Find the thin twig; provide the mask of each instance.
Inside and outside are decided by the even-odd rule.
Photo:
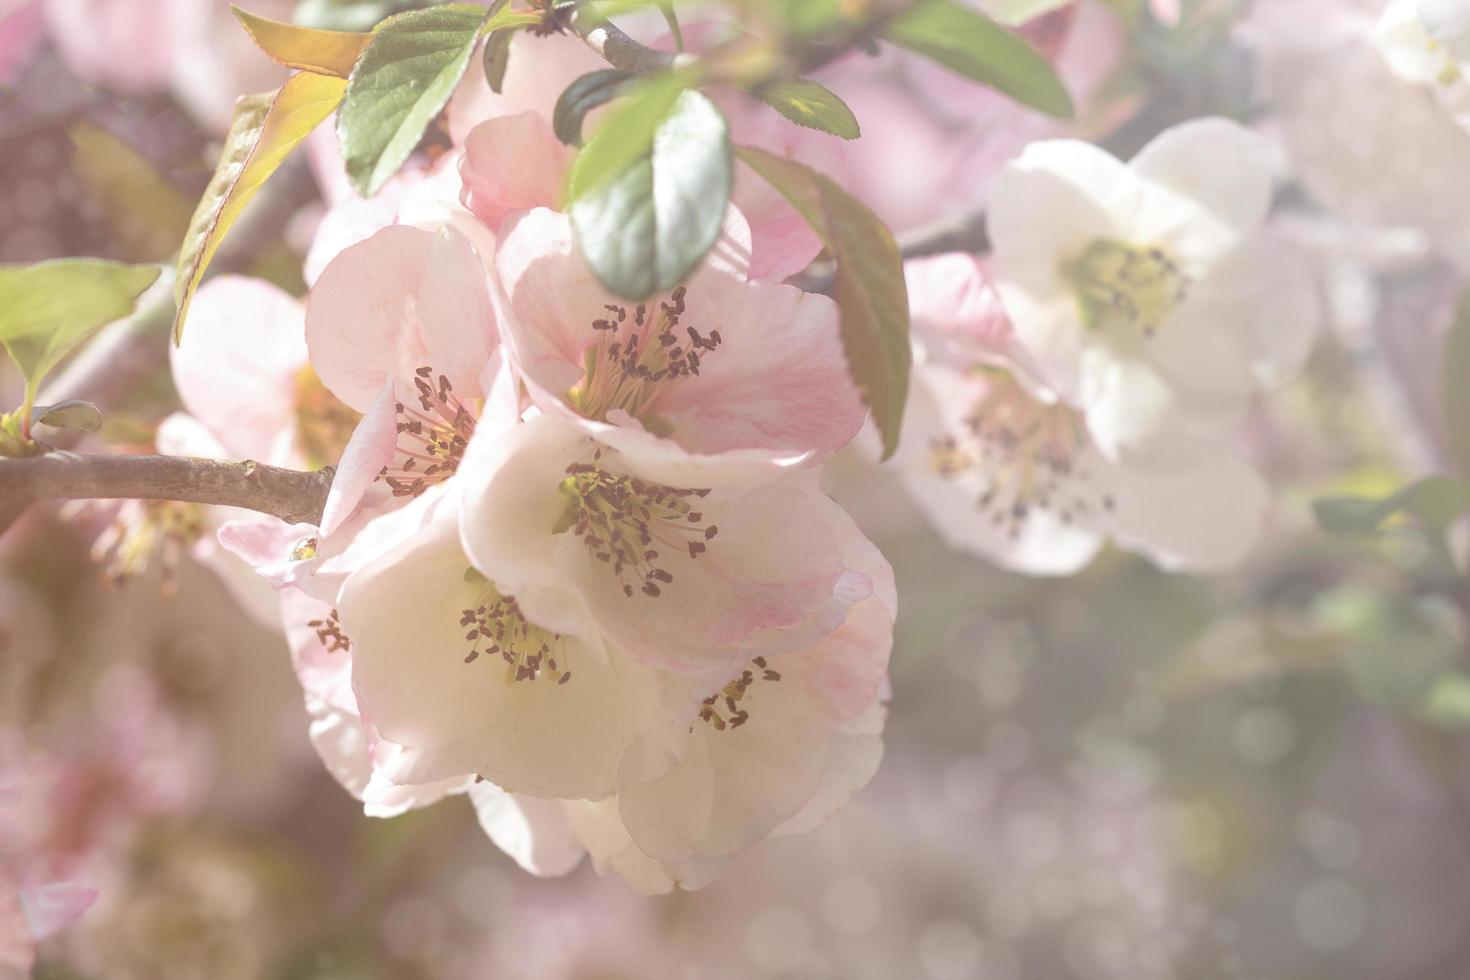
[[[990,247],[984,211],[977,211],[954,218],[940,220],[897,236],[903,259],[911,259],[956,252],[979,254],[988,251]],[[830,262],[819,262],[790,282],[805,291],[829,294],[833,286],[835,270]]]
[[[650,48],[635,40],[588,6],[579,6],[573,13],[570,23],[572,31],[583,39],[584,43],[613,67],[638,74],[658,72],[692,61],[689,56],[660,51]]]
[[[0,459],[0,513],[45,499],[160,499],[239,507],[276,517],[288,523],[319,524],[334,474],[334,467],[308,472],[280,468],[250,461],[236,462],[186,457],[139,455],[94,455],[59,451],[26,458]]]

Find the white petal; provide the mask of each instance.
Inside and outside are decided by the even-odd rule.
[[[1223,118],[1196,119],[1170,128],[1150,142],[1134,158],[1130,166],[1142,178],[1171,191],[1241,238],[1258,231],[1265,219],[1272,196],[1272,157],[1269,144],[1252,130]],[[1145,233],[1141,244],[1158,242],[1162,235]],[[1167,215],[1155,215],[1167,224]]]
[[[334,707],[312,694],[306,693],[306,708],[311,720],[308,729],[308,737],[328,772],[349,794],[360,800],[372,777],[372,760],[369,734],[361,718]]]
[[[480,826],[496,845],[526,871],[542,877],[555,877],[569,874],[580,862],[586,851],[573,831],[561,801],[537,799],[508,793],[488,781],[480,781],[469,788],[468,794]]]
[[[1239,564],[1259,542],[1264,532],[1271,505],[1270,491],[1255,470],[1224,452],[1196,468],[1181,473],[1160,475],[1119,472],[1117,487],[1116,535],[1122,545],[1146,552],[1165,568],[1215,572]]]
[[[487,654],[466,664],[469,647],[460,613],[481,601],[483,585],[465,581],[470,562],[459,546],[457,514],[449,513],[398,550],[352,573],[343,586],[338,606],[343,628],[353,638],[354,684],[363,713],[386,738],[405,749],[383,772],[394,783],[427,783],[465,773],[478,773],[508,790],[540,796],[594,799],[611,792],[626,734],[619,680],[598,650],[568,636],[558,657],[574,676],[562,685],[549,678],[508,683],[504,662]]]
[[[1240,422],[1247,406],[1244,391],[1235,399],[1223,399],[1217,403],[1190,402],[1151,365],[1137,360],[1116,358],[1101,350],[1092,350],[1086,358],[1083,395],[1088,429],[1104,459],[1132,467],[1157,471],[1177,469],[1197,462],[1218,448]]]

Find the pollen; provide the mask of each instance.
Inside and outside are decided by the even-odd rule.
[[[989,388],[964,417],[957,431],[935,438],[930,445],[930,462],[935,473],[945,479],[973,478],[982,488],[974,504],[995,528],[1015,540],[1033,511],[1050,511],[1064,524],[1106,517],[1115,507],[1112,494],[1097,487],[1084,452],[1090,444],[1077,411],[1067,406],[1040,402],[1006,370],[986,367],[977,369],[989,379]]]
[[[1173,310],[1187,298],[1191,282],[1170,254],[1159,246],[1140,246],[1100,237],[1090,242],[1078,256],[1062,265],[1062,274],[1073,286],[1077,294],[1084,320],[1090,328],[1103,329],[1119,325],[1142,332],[1145,337],[1152,337]]]
[[[675,488],[613,473],[602,467],[600,449],[591,463],[573,463],[558,488],[569,499],[566,512],[553,531],[573,530],[596,560],[610,566],[628,598],[638,592],[656,599],[674,578],[669,568],[671,556],[698,559],[718,533],[718,525],[706,522],[700,503],[710,490]]]
[[[506,665],[504,678],[506,685],[543,680],[559,685],[571,682],[572,672],[568,664],[565,646],[560,635],[543,629],[527,621],[513,596],[503,596],[491,586],[487,585],[473,606],[462,611],[459,625],[468,629],[464,637],[470,648],[463,661],[468,665],[484,657],[502,659]]]
[[[659,403],[663,396],[684,379],[700,375],[701,359],[716,350],[723,341],[718,329],[704,335],[696,327],[680,322],[687,316],[686,289],[681,286],[655,308],[641,303],[630,312],[625,306],[610,305],[590,325],[597,339],[584,353],[584,378],[566,394],[570,404],[586,417],[606,422],[610,412],[622,411],[638,419],[653,432],[666,428],[658,417]]]
[[[351,642],[342,630],[338,610],[333,607],[325,617],[309,620],[306,625],[313,630],[317,638],[327,653],[342,652],[351,652]]]
[[[385,481],[396,497],[417,497],[434,485],[444,482],[456,472],[477,422],[476,414],[455,395],[447,378],[441,374],[436,379],[432,367],[420,367],[415,371],[414,382],[417,398],[416,406],[398,402],[395,406],[397,414],[397,446],[394,461],[380,471],[378,479]]]
[[[727,684],[719,691],[703,700],[699,718],[719,732],[741,728],[750,721],[749,700],[752,689],[762,682],[771,683],[781,681],[781,674],[770,667],[765,657],[756,657],[738,677]]]

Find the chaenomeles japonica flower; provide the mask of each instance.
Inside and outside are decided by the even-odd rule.
[[[988,211],[996,289],[1013,325],[1016,342],[1058,399],[1080,410],[1092,442],[1103,458],[1132,467],[1170,470],[1204,461],[1237,428],[1256,393],[1294,374],[1310,350],[1319,320],[1316,294],[1301,257],[1263,230],[1272,196],[1272,159],[1268,146],[1255,133],[1230,121],[1204,118],[1166,130],[1126,165],[1096,146],[1070,139],[1034,143],[998,178]]]
[[[349,575],[334,608],[300,599],[286,605],[297,668],[307,689],[313,740],[333,773],[377,815],[386,815],[467,792],[493,838],[536,873],[565,873],[586,848],[602,871],[621,874],[640,892],[703,884],[728,857],[773,832],[791,832],[820,823],[870,778],[881,756],[882,694],[895,606],[891,573],[877,551],[833,504],[821,516],[841,544],[843,607],[821,630],[794,629],[740,666],[684,674],[650,669],[598,631],[573,592],[563,592],[556,621],[538,620],[473,564],[451,506],[441,508],[435,521]]]
[[[1110,539],[1124,549],[1143,553],[1166,568],[1205,571],[1230,567],[1248,554],[1266,529],[1270,498],[1265,482],[1231,444],[1197,463],[1166,473],[1111,461],[1097,449],[1082,410],[1059,399],[1016,344],[1010,322],[981,261],[969,255],[950,254],[906,264],[916,352],[913,385],[896,463],[907,488],[949,545],[1023,573],[1060,575],[1080,571]]]
[[[1453,99],[1452,105],[1462,111],[1470,107],[1465,100],[1467,73],[1470,69],[1470,3],[1465,0],[1393,0],[1385,10],[1375,29],[1374,38],[1391,70],[1406,81],[1438,87]]]
[[[291,562],[279,557],[301,528],[237,535],[235,544],[289,591],[285,611],[318,749],[334,775],[382,816],[462,792],[499,814],[550,813],[603,866],[648,891],[701,883],[724,858],[771,832],[827,814],[870,777],[881,751],[881,694],[895,607],[888,567],[839,507],[817,489],[818,464],[858,432],[864,412],[844,368],[832,302],[745,278],[749,231],[732,208],[724,245],[684,287],[643,304],[615,304],[573,252],[566,216],[543,209],[521,212],[506,222],[493,264],[458,229],[391,226],[344,250],[320,274],[309,303],[306,332],[312,362],[326,387],[364,416],[344,453],[322,526]],[[663,798],[690,800],[676,826]],[[544,871],[566,863],[524,859]]]

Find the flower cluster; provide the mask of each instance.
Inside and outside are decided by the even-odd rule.
[[[1311,276],[1296,251],[1264,230],[1272,192],[1272,160],[1263,139],[1233,123],[1208,118],[1165,131],[1126,165],[1091,144],[1066,139],[1033,143],[999,174],[987,213],[994,253],[984,262],[959,254],[911,262],[908,273],[920,367],[904,440],[906,482],[950,542],[1029,573],[1065,575],[1085,565],[1109,538],[1168,567],[1213,570],[1241,561],[1264,533],[1270,496],[1262,480],[1231,443],[1255,394],[1295,375],[1311,348],[1320,317]]]
[[[787,215],[775,205],[730,208],[720,244],[683,286],[635,304],[607,294],[580,256],[558,198],[567,158],[542,107],[504,114],[493,110],[427,173],[403,176],[374,203],[347,198],[322,224],[303,327],[307,363],[287,353],[269,364],[252,355],[175,363],[196,414],[227,410],[261,453],[304,453],[349,431],[319,528],[252,519],[226,522],[218,538],[279,587],[284,621],[312,720],[310,736],[332,774],[375,815],[389,816],[460,793],[470,797],[488,834],[529,871],[568,872],[584,854],[643,893],[703,885],[736,853],[767,835],[806,829],[825,819],[872,776],[881,754],[882,704],[896,603],[891,568],[848,516],[817,487],[822,463],[859,433],[865,413],[844,362],[834,302],[773,281],[808,263],[819,244],[781,231]],[[195,316],[288,316],[275,295],[215,302],[239,284],[223,279],[200,290]],[[234,363],[275,394],[273,409],[230,402],[238,387],[206,380]],[[327,432],[301,428],[305,417],[341,420]],[[508,78],[505,99],[533,82]],[[240,336],[215,323],[196,334]]]

